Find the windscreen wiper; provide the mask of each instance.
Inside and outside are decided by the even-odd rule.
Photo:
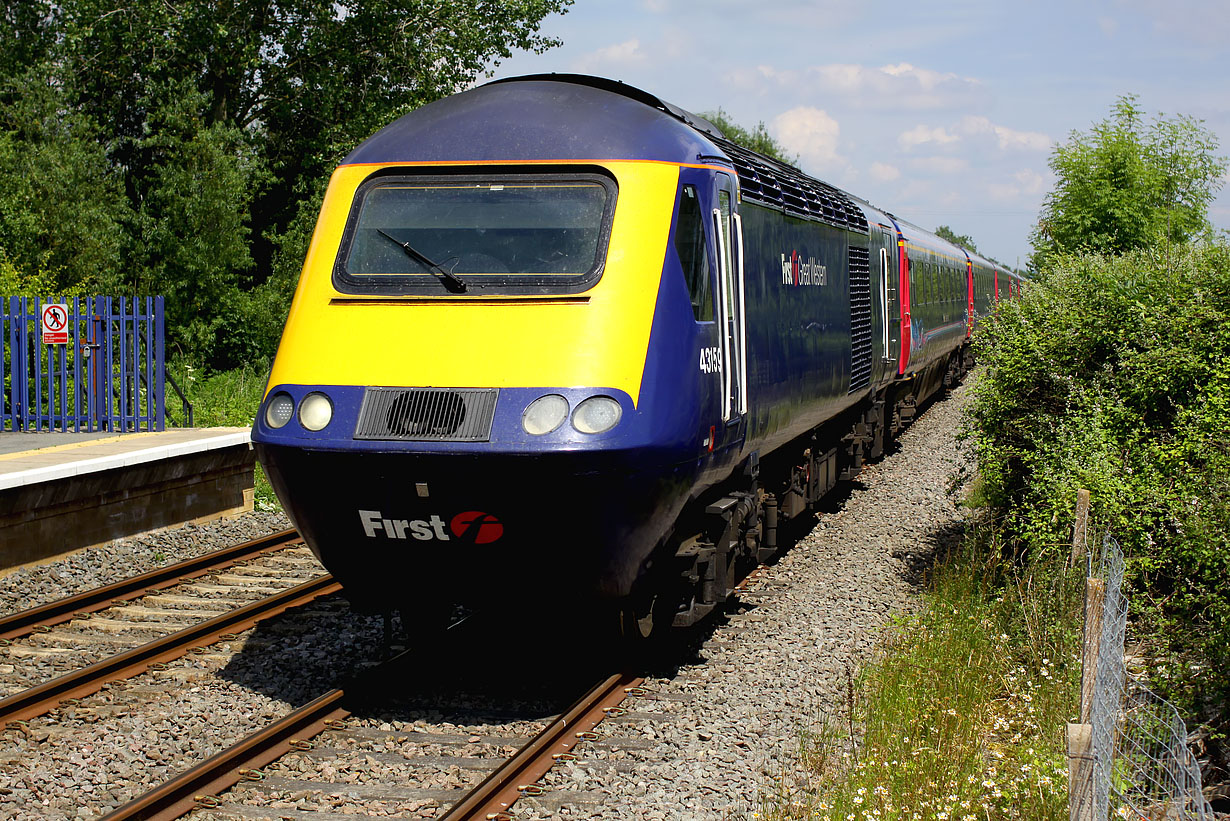
[[[381,229],[376,228],[379,233],[402,248],[405,254],[427,268],[432,273],[446,283],[446,287],[451,291],[462,292],[468,290],[465,281],[455,274],[445,269],[440,265],[412,247],[408,242],[402,242]]]

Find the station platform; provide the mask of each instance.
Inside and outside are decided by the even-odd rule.
[[[247,428],[183,428],[150,433],[0,433],[0,572],[115,539],[172,526],[238,514],[252,509],[255,459]]]

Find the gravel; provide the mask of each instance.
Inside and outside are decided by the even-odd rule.
[[[236,517],[178,527],[111,542],[82,550],[52,562],[21,568],[0,579],[0,613],[9,614],[80,592],[122,580],[132,576],[291,527],[288,518],[280,512],[249,512]]]

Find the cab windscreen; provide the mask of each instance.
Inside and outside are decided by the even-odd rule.
[[[556,176],[503,175],[488,177],[383,177],[368,181],[358,190],[335,270],[335,281],[342,290],[363,292],[393,290],[442,294],[542,292],[569,292],[589,287],[601,274],[615,196],[614,182],[600,175]]]

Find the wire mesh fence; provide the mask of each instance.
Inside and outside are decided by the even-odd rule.
[[[1097,646],[1096,673],[1089,712],[1090,742],[1087,758],[1092,759],[1091,788],[1080,800],[1073,802],[1073,821],[1080,818],[1104,821],[1111,818],[1189,821],[1212,821],[1213,814],[1202,793],[1199,767],[1187,744],[1187,728],[1174,706],[1128,675],[1125,660],[1125,644],[1128,606],[1122,590],[1124,575],[1124,558],[1117,542],[1109,536],[1104,539],[1100,556],[1089,575],[1099,574],[1104,583],[1100,636]]]

